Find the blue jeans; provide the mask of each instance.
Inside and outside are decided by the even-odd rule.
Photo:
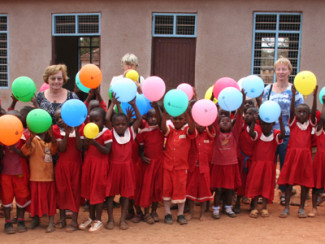
[[[280,167],[280,171],[282,169],[285,159],[285,157],[287,149],[289,139],[289,135],[286,135],[283,140],[283,143],[277,146],[276,155],[276,161],[279,154]],[[279,188],[282,191],[280,192],[285,192],[285,187],[284,185],[280,185]]]

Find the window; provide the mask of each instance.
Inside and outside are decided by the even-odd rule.
[[[299,13],[254,13],[253,39],[252,58],[252,64],[251,73],[259,75],[262,77],[265,83],[272,83],[275,79],[273,67],[274,62],[281,56],[289,58],[293,66],[293,71],[290,77],[290,81],[292,82],[299,69],[300,48],[301,38],[301,31],[302,15]]]
[[[86,64],[91,63],[95,64],[99,67],[99,37],[80,37],[79,40],[78,50],[79,58],[79,62],[78,66],[81,67],[85,65]]]
[[[87,36],[85,35],[100,36],[100,14],[53,14],[53,19],[52,24],[53,22],[52,35],[55,36],[69,36],[67,35],[76,36],[82,36],[80,35]]]
[[[153,13],[153,24],[152,35],[155,37],[196,37],[196,26],[197,18],[196,14],[163,14]]]
[[[9,84],[9,80],[8,73],[9,75],[8,68],[8,19],[7,15],[0,15],[0,87],[3,88],[8,88]]]

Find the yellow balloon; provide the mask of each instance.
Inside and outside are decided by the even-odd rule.
[[[205,99],[206,99],[210,100],[213,93],[213,86],[209,87],[211,88],[208,88],[205,94]],[[215,98],[214,97],[213,101],[216,105],[217,102],[217,99]]]
[[[99,128],[98,128],[97,124],[91,122],[91,123],[86,124],[83,130],[84,136],[89,139],[93,139],[97,136],[99,132]]]
[[[306,96],[312,93],[313,93],[314,90],[316,86],[317,82],[316,76],[311,72],[309,71],[301,71],[295,76],[294,81],[294,85],[297,91]]]
[[[130,79],[134,81],[134,82],[138,82],[139,78],[139,75],[137,71],[135,70],[129,69],[131,70],[126,71],[125,76],[125,77]]]

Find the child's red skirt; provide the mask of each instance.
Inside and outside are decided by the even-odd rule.
[[[230,165],[212,165],[212,167],[210,177],[210,187],[213,188],[220,188],[236,190],[237,189],[241,186],[241,178],[239,170],[238,164],[232,164]]]

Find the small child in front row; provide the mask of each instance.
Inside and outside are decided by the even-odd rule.
[[[119,113],[112,115],[114,106],[119,103],[113,92],[112,95],[113,99],[106,116],[109,126],[112,126],[112,138],[113,136],[112,149],[110,155],[110,166],[107,181],[107,187],[106,192],[108,207],[107,205],[108,213],[108,221],[105,228],[109,229],[113,229],[115,225],[113,215],[113,201],[115,195],[120,195],[121,207],[121,216],[119,224],[120,229],[124,230],[128,229],[128,225],[126,221],[126,217],[130,198],[135,196],[135,190],[136,184],[135,180],[134,165],[132,156],[133,154],[133,144],[139,127],[142,121],[141,115],[135,103],[135,99],[129,102],[135,112],[136,118],[132,126],[129,126],[129,121],[127,117],[124,113]]]
[[[291,193],[293,185],[301,185],[301,200],[298,212],[298,217],[303,218],[307,217],[304,209],[306,197],[308,193],[308,189],[314,187],[314,182],[312,158],[311,147],[311,134],[313,126],[316,124],[316,103],[317,85],[314,91],[312,111],[310,113],[310,108],[305,104],[299,104],[295,109],[295,100],[296,90],[293,84],[292,87],[292,97],[290,109],[289,128],[290,126],[290,136],[285,161],[278,180],[278,185],[286,185],[285,196],[285,207],[279,217],[286,218],[289,214],[289,208]]]
[[[167,114],[165,108],[164,110],[161,125],[162,132],[167,139],[167,141],[164,153],[163,174],[163,199],[165,210],[165,217],[164,222],[167,224],[173,224],[173,221],[171,213],[171,203],[175,203],[178,205],[177,222],[182,225],[188,223],[184,215],[184,210],[186,198],[187,172],[189,167],[188,162],[188,157],[191,144],[191,140],[195,138],[197,134],[194,121],[190,115],[188,110],[184,113],[176,117],[172,117],[173,125],[168,125],[167,127],[166,120]]]
[[[260,119],[260,125],[262,132],[261,134],[257,133],[254,129],[256,125],[254,120],[251,124],[249,131],[252,141],[256,141],[249,172],[248,173],[246,184],[246,197],[252,198],[252,209],[249,216],[257,219],[259,211],[257,209],[258,198],[261,196],[263,200],[263,204],[261,212],[261,217],[268,217],[269,213],[267,209],[267,203],[273,200],[274,196],[274,187],[276,171],[275,157],[275,153],[278,145],[281,144],[285,135],[285,130],[282,121],[282,115],[281,113],[279,120],[281,131],[276,130],[272,130],[274,123],[267,123]]]
[[[194,212],[194,201],[199,202],[201,206],[200,213],[200,220],[204,220],[204,212],[206,209],[207,202],[213,199],[210,188],[210,164],[212,157],[212,153],[213,141],[216,134],[213,126],[207,127],[196,125],[196,128],[198,132],[197,137],[193,140],[191,140],[191,147],[188,160],[189,162],[189,169],[187,189],[187,194],[186,196],[189,201],[189,214],[188,219],[192,219]]]
[[[57,141],[53,135],[52,126],[48,131],[37,135],[31,132],[29,138],[26,143],[21,149],[24,155],[29,157],[30,179],[30,184],[31,200],[30,211],[32,218],[29,228],[32,229],[36,228],[40,222],[40,217],[46,214],[49,216],[49,224],[46,230],[46,234],[55,231],[54,220],[54,216],[56,213],[56,193],[54,177],[53,160],[51,156],[57,154]],[[46,132],[51,139],[51,142],[47,143],[44,140],[46,136]]]

